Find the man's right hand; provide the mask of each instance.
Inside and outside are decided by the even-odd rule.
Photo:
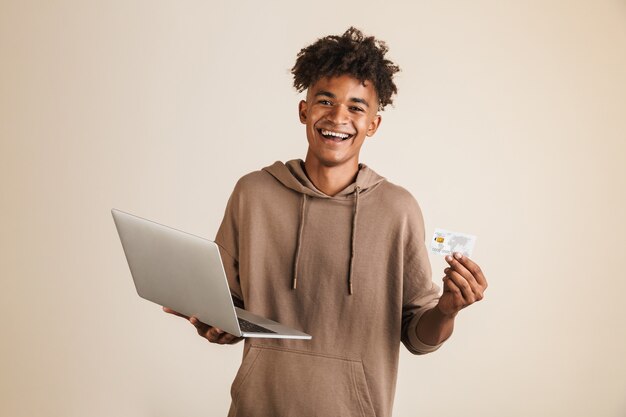
[[[236,344],[244,338],[238,337],[206,324],[200,321],[195,317],[186,316],[167,307],[163,307],[163,311],[183,318],[189,321],[196,329],[198,334],[212,343],[223,344]]]

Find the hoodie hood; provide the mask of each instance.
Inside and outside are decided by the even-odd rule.
[[[357,222],[360,194],[372,190],[385,179],[363,164],[359,164],[359,169],[355,182],[333,196],[329,196],[316,188],[304,171],[304,162],[299,159],[289,161],[285,164],[279,161],[263,169],[286,187],[301,194],[300,218],[297,237],[296,250],[294,255],[292,285],[294,291],[297,287],[300,255],[307,211],[306,207],[308,198],[337,199],[343,199],[354,198],[354,203],[352,213],[348,277],[347,278],[348,294],[353,295],[353,268],[356,249]]]
[[[384,180],[386,180],[364,164],[359,164],[359,170],[357,176],[356,181],[334,196],[329,196],[318,190],[305,173],[304,168],[304,163],[300,158],[283,163],[279,161],[269,166],[262,169],[269,173],[286,187],[304,195],[311,197],[322,198],[345,198],[355,193],[357,186],[362,194]]]

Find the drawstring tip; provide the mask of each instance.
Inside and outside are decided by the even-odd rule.
[[[353,287],[351,281],[349,284],[349,295],[352,295],[353,293]]]
[[[292,288],[294,291],[297,287],[297,278],[294,278],[292,282]]]

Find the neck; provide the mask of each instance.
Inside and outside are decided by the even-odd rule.
[[[311,158],[307,157],[304,164],[305,170],[308,177],[318,190],[329,196],[334,196],[354,182],[358,172],[358,161],[355,160],[354,163],[337,165],[338,166],[328,166],[320,164]]]

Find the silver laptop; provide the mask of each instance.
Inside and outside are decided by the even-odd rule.
[[[283,325],[234,306],[218,247],[216,243],[112,208],[112,214],[130,269],[139,296],[162,306],[168,307],[187,316],[194,316],[203,322],[239,337],[285,338],[296,339],[311,339],[310,335]]]

